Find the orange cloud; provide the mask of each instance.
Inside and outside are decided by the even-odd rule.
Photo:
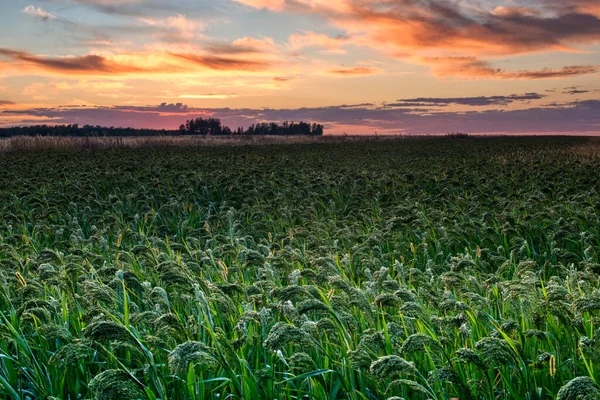
[[[348,76],[357,76],[370,75],[375,73],[379,71],[379,70],[375,68],[363,67],[355,67],[353,68],[342,68],[329,70],[328,73],[333,75]]]
[[[353,12],[330,16],[336,24],[350,32],[366,33],[372,44],[379,47],[385,45],[397,51],[423,52],[428,51],[458,52],[473,55],[506,55],[548,50],[570,50],[574,44],[593,43],[600,40],[600,21],[597,17],[587,14],[560,14],[553,16],[541,16],[533,10],[521,8],[502,8],[489,11],[470,12],[445,2],[409,2],[397,0],[384,2],[385,6],[365,5],[360,4],[353,7]]]
[[[42,70],[53,72],[76,74],[114,74],[150,72],[160,72],[165,69],[156,66],[137,66],[133,63],[129,62],[120,62],[113,57],[108,57],[96,55],[91,55],[68,57],[45,57],[33,55],[26,52],[0,48],[0,56],[11,59],[26,67],[33,67]],[[169,68],[172,72],[175,69]],[[129,55],[128,58],[133,58]]]
[[[434,76],[441,78],[455,77],[473,79],[522,79],[526,80],[539,79],[563,78],[595,73],[599,71],[598,66],[568,66],[556,69],[546,68],[548,69],[535,70],[507,71],[492,67],[490,63],[473,57],[422,57],[417,60],[423,64],[432,67],[432,72]]]
[[[229,57],[211,56],[207,56],[192,54],[182,54],[170,53],[171,56],[191,62],[201,67],[216,70],[227,70],[250,71],[254,71],[267,69],[270,64],[266,61],[230,58]]]
[[[127,53],[108,55],[94,55],[59,57],[38,56],[22,51],[0,48],[0,59],[5,58],[12,62],[0,62],[7,69],[11,66],[15,72],[26,70],[49,74],[99,76],[131,74],[193,73],[202,70],[227,71],[245,71],[249,72],[266,70],[277,62],[269,58],[252,59],[248,57],[221,56],[199,51],[198,53],[184,52]]]
[[[235,93],[226,94],[214,93],[210,93],[208,94],[183,94],[179,96],[179,98],[184,99],[227,99],[239,97],[239,95]]]
[[[406,59],[407,54],[414,57],[435,57],[460,56],[464,57],[503,56],[553,50],[572,51],[579,45],[600,43],[600,3],[596,0],[574,0],[567,2],[560,0],[543,0],[533,3],[516,0],[510,6],[486,8],[484,4],[475,6],[466,2],[443,0],[416,1],[412,0],[335,0],[331,1],[319,0],[235,0],[259,8],[267,8],[273,11],[291,11],[322,15],[353,38],[352,44],[370,47],[396,58]],[[289,43],[298,47],[317,45],[327,48],[339,48],[340,44],[321,34],[311,33],[302,35],[292,35]],[[532,79],[539,77],[566,76],[588,73],[589,69],[569,68],[530,74],[513,74],[513,78]],[[465,77],[470,69],[477,77],[499,77],[487,63],[470,62],[462,66],[460,75]],[[503,73],[505,78],[511,77],[511,73]],[[448,74],[451,70],[446,68],[444,74]]]

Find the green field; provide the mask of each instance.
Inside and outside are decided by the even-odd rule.
[[[27,152],[0,154],[0,398],[5,399],[418,399],[598,399],[600,395],[600,157],[587,150],[597,143],[585,138],[433,138],[322,144],[128,149],[70,152]]]

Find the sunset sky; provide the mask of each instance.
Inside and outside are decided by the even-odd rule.
[[[330,134],[439,133],[454,131],[477,133],[600,133],[600,1],[594,0],[328,0],[0,0],[0,126],[73,123],[173,129],[190,117],[216,116],[232,127],[245,126],[258,121],[302,120],[323,123]]]

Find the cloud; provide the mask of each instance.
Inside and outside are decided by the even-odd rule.
[[[204,37],[201,33],[205,27],[203,23],[189,19],[183,14],[178,14],[175,16],[170,16],[164,19],[160,19],[143,16],[137,18],[137,20],[155,29],[162,29],[168,34],[172,34],[172,32],[176,32],[178,35],[173,38],[178,41]],[[169,38],[167,34],[167,40]]]
[[[573,77],[581,75],[592,74],[598,72],[598,67],[589,65],[585,66],[568,66],[557,69],[546,68],[541,70],[533,71],[505,72],[500,75],[505,76],[510,79],[538,79],[561,78]]]
[[[455,77],[470,79],[521,79],[526,80],[560,78],[566,78],[595,73],[599,71],[598,67],[590,65],[578,66],[568,66],[556,69],[549,68],[537,70],[508,71],[493,67],[490,63],[474,57],[462,56],[464,57],[424,57],[420,58],[416,61],[431,67],[433,75],[440,78]]]
[[[600,132],[600,100],[589,100],[572,102],[551,107],[535,107],[517,110],[493,109],[483,111],[443,112],[405,108],[376,107],[370,103],[353,105],[292,109],[266,109],[194,108],[181,104],[162,104],[158,106],[74,107],[35,108],[16,110],[4,110],[0,115],[0,125],[16,124],[20,121],[32,121],[49,120],[55,123],[70,123],[174,129],[188,118],[213,116],[222,119],[225,124],[232,127],[245,126],[261,121],[303,120],[324,123],[329,134],[348,132],[370,134],[376,130],[381,133],[412,133],[425,134],[458,131],[473,133],[565,133]]]
[[[143,16],[154,15],[158,12],[179,12],[179,7],[173,2],[158,0],[39,0],[37,1],[56,2],[71,4],[75,4],[88,7],[105,14],[135,17]]]
[[[0,48],[0,65],[2,65],[2,58],[10,59],[13,63],[14,71],[34,70],[40,73],[54,73],[68,75],[75,74],[96,76],[131,74],[192,73],[203,70],[224,71],[239,71],[252,72],[266,70],[278,62],[264,57],[253,59],[246,56],[239,57],[214,55],[199,49],[197,53],[156,52],[152,53],[127,53],[107,55],[93,55],[57,57],[38,56],[22,51]]]
[[[383,108],[411,108],[420,107],[418,108],[425,107],[430,109],[433,107],[445,107],[449,105],[445,103],[427,103],[411,102],[407,102],[401,101],[393,103],[385,102],[382,105]]]
[[[546,51],[577,51],[578,47],[600,43],[600,6],[597,0],[542,0],[534,3],[523,0],[512,0],[505,6],[499,6],[497,1],[478,2],[442,0],[234,0],[252,7],[279,12],[292,12],[325,17],[337,28],[345,32],[338,40],[323,34],[307,32],[290,36],[289,48],[321,47],[329,51],[343,52],[342,46],[346,44],[369,47],[389,56],[408,62],[446,61],[445,66],[439,67],[434,66],[433,73],[439,77],[455,77],[489,79],[542,79],[575,76],[596,72],[597,66],[578,65],[561,68],[514,72],[498,70],[481,57],[500,57]]]
[[[55,19],[58,17],[57,16],[51,13],[45,11],[40,7],[36,8],[35,6],[31,5],[29,5],[22,10],[23,13],[39,18],[40,18],[44,21],[47,21],[51,19]]]
[[[445,51],[455,51],[470,55],[504,55],[526,53],[547,50],[562,50],[571,49],[573,45],[597,42],[600,38],[600,19],[596,16],[579,10],[572,12],[558,10],[552,14],[542,13],[540,9],[512,7],[496,8],[472,7],[469,3],[440,0],[420,1],[406,0],[362,1],[345,0],[339,1],[333,6],[324,6],[315,2],[308,2],[312,7],[311,12],[318,11],[327,17],[338,26],[350,33],[365,33],[373,46],[387,46],[402,52]]]
[[[564,88],[563,94],[569,94],[571,95],[582,94],[590,92],[589,90],[580,90],[579,87],[581,86],[571,86],[573,87],[568,87]]]
[[[250,37],[245,37],[234,40],[233,42],[216,42],[210,43],[206,46],[206,50],[212,54],[223,55],[253,55],[271,53],[276,53],[278,50],[277,46],[272,38],[266,37],[268,38],[258,39]]]
[[[546,96],[536,93],[528,93],[521,95],[499,96],[460,97],[452,98],[423,98],[425,97],[406,99],[399,99],[397,105],[404,105],[409,104],[413,106],[443,106],[452,104],[456,105],[473,106],[504,106],[514,102],[537,100],[544,98]]]
[[[377,73],[380,70],[376,68],[364,67],[355,67],[351,68],[344,68],[332,69],[327,71],[329,74],[341,76],[358,76],[369,75]]]
[[[255,8],[260,9],[267,9],[275,11],[284,11],[286,0],[233,0],[242,4]]]
[[[216,70],[227,70],[250,71],[254,71],[265,70],[270,66],[269,62],[258,60],[253,60],[242,58],[233,58],[207,55],[183,54],[170,53],[171,56],[188,61],[204,68]]]
[[[234,98],[239,97],[239,95],[235,93],[226,94],[216,93],[211,93],[209,94],[183,94],[179,96],[179,98],[184,99],[213,99],[217,100]]]
[[[0,100],[0,106],[13,105],[17,104],[13,102],[14,101],[4,100]]]
[[[544,0],[540,3],[546,8],[563,13],[585,13],[600,16],[600,5],[597,0],[572,0],[568,1],[558,0]]]
[[[340,35],[333,37],[323,34],[315,33],[317,32],[308,31],[300,34],[294,34],[289,37],[287,47],[292,51],[297,51],[306,48],[314,47],[324,49],[326,52],[342,54],[346,52],[341,48],[346,45],[351,44],[352,38],[346,35]]]
[[[25,64],[25,65],[38,67],[42,69],[55,72],[76,73],[126,73],[149,72],[154,70],[150,67],[140,67],[127,63],[120,63],[103,56],[95,55],[91,55],[67,57],[43,57],[30,54],[26,52],[0,48],[0,55]]]

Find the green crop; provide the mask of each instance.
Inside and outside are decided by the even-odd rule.
[[[427,138],[321,144],[209,147],[162,147],[84,151],[12,152],[0,156],[0,398],[15,399],[361,399],[599,399],[600,386],[600,158],[581,150],[595,143],[586,138],[505,138],[452,140]]]

